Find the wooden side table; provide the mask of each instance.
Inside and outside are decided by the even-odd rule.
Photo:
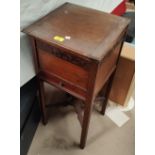
[[[91,113],[94,100],[99,92],[107,82],[107,89],[105,93],[105,100],[103,104],[101,112],[104,114],[112,82],[113,76],[115,72],[120,52],[122,47],[123,39],[125,35],[129,20],[109,14],[80,6],[69,3],[66,3],[61,6],[22,31],[28,34],[31,40],[33,49],[34,60],[40,88],[39,91],[41,103],[43,122],[45,125],[47,122],[46,110],[45,106],[44,95],[43,82],[47,82],[52,85],[63,90],[76,97],[84,101],[84,111],[81,136],[80,147],[83,148],[85,147]]]

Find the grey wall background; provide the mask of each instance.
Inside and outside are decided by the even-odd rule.
[[[21,0],[20,3],[20,24],[21,30],[32,23],[38,19],[42,17],[59,6],[65,3],[66,2],[70,2],[76,4],[77,4],[91,8],[92,8],[110,13],[112,10],[122,2],[122,0]],[[35,76],[33,61],[31,50],[31,47],[28,40],[27,36],[23,33],[21,31],[20,38],[20,84],[21,86]]]

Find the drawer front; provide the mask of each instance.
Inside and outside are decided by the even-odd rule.
[[[40,72],[40,76],[39,77],[43,80],[44,80],[49,83],[60,89],[65,91],[82,100],[85,100],[86,98],[86,93],[88,93],[84,90],[77,87],[76,86],[69,83],[63,80],[58,77],[57,77],[53,74],[51,74],[47,72],[43,71],[45,72]]]
[[[54,74],[58,77],[59,77],[65,81],[74,85],[77,87],[78,87],[82,88],[86,90],[87,89],[88,73],[86,70],[81,67],[74,64],[68,61],[54,55],[42,49],[38,48],[38,54],[40,70],[43,71],[53,74]]]

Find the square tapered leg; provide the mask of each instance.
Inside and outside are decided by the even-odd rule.
[[[47,124],[47,120],[46,107],[45,99],[44,90],[44,85],[42,80],[38,80],[39,88],[39,94],[40,104],[42,116],[42,121],[45,126]]]

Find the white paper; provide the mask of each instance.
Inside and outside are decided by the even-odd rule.
[[[119,127],[123,126],[129,119],[129,117],[117,107],[115,106],[111,106],[107,107],[106,111],[106,115]]]

